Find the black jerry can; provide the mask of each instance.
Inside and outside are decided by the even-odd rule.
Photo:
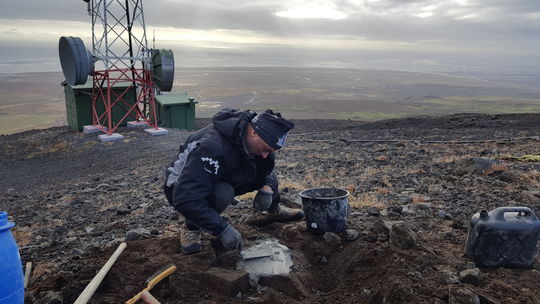
[[[465,249],[465,255],[473,259],[477,266],[486,267],[529,267],[532,265],[537,248],[537,243],[540,233],[540,222],[532,210],[527,207],[501,207],[488,212],[485,210],[475,214],[471,219]]]

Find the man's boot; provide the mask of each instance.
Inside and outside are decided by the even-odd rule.
[[[195,230],[190,230],[186,227],[182,225],[180,234],[181,240],[181,249],[183,253],[187,255],[195,253],[200,252],[202,248],[201,241],[201,236],[202,232],[201,229]]]
[[[302,219],[304,217],[304,213],[302,209],[285,207],[287,206],[278,205],[275,209],[265,212],[265,214],[260,214],[252,216],[247,222],[250,225],[261,227],[268,225],[275,222],[288,222]]]
[[[296,208],[290,208],[282,205],[278,205],[276,209],[277,210],[270,210],[267,216],[274,222],[288,222],[293,221],[300,220],[304,218],[304,213],[302,209]]]

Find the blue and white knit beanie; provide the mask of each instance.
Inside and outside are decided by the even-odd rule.
[[[275,149],[279,149],[283,147],[289,130],[291,130],[295,124],[283,118],[280,113],[275,113],[269,109],[255,116],[251,121],[252,126],[258,135],[270,146]]]

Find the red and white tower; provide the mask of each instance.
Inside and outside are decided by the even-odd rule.
[[[158,127],[154,97],[157,90],[171,91],[174,75],[174,60],[171,50],[153,50],[148,48],[142,0],[82,0],[87,2],[88,13],[92,20],[92,49],[91,54],[78,37],[61,37],[59,45],[60,57],[63,71],[69,85],[84,84],[88,75],[92,76],[93,85],[92,92],[92,108],[93,126],[85,126],[85,132],[100,131],[107,133],[99,136],[102,141],[121,139],[121,135],[115,132],[120,125],[125,125],[129,120],[129,125],[144,125],[148,127],[146,131],[152,134],[166,134],[167,130]]]

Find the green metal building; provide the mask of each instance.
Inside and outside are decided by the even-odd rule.
[[[92,82],[90,81],[86,83],[87,84],[71,86],[67,84],[64,85],[64,92],[66,104],[67,123],[72,129],[81,131],[85,125],[93,125],[92,110]],[[121,120],[123,116],[127,113],[129,109],[136,101],[136,92],[134,87],[131,87],[122,99],[128,104],[120,101],[112,107],[112,120],[114,125]],[[113,86],[113,92],[119,95],[123,93],[132,83],[119,83]],[[104,107],[102,99],[100,97],[96,104],[96,110],[99,116],[104,112]],[[135,120],[135,113],[131,112],[129,116],[120,124],[125,126],[128,121]],[[112,100],[116,99],[113,95]]]
[[[182,94],[154,95],[159,125],[166,128],[174,128],[190,130],[195,130],[195,105],[197,102],[186,93]]]

